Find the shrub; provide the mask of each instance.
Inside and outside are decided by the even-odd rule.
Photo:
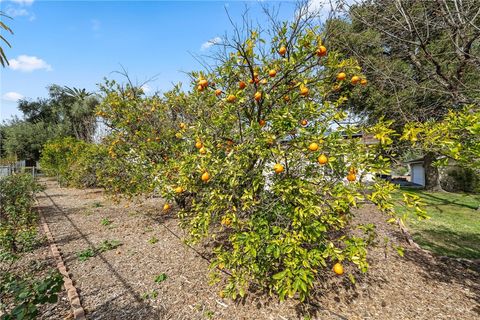
[[[57,177],[61,183],[64,183],[70,186],[83,187],[97,187],[101,185],[98,179],[99,172],[105,170],[104,165],[104,161],[107,156],[107,151],[102,145],[90,143],[75,139],[71,137],[67,137],[49,141],[42,149],[40,164],[42,169],[48,175]]]
[[[35,239],[38,216],[36,212],[32,209],[35,193],[41,190],[41,186],[37,184],[32,176],[27,174],[13,175],[0,179],[0,247],[6,250],[16,252],[28,248],[32,243],[32,239]]]
[[[459,192],[480,193],[480,175],[476,172],[470,168],[456,167],[450,167],[446,169],[444,174],[441,180],[442,188],[450,192]]]

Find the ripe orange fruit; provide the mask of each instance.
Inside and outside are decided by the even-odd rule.
[[[179,127],[182,129],[186,129],[186,127],[187,127],[185,123],[183,123],[183,122],[179,124]]]
[[[163,207],[163,211],[169,211],[171,207],[170,204],[166,203],[165,203]]]
[[[175,192],[178,193],[182,193],[184,190],[181,186],[177,186],[175,189]]]
[[[202,142],[198,141],[197,141],[195,145],[196,148],[199,149],[203,147],[203,146]]]
[[[339,73],[338,73],[336,78],[337,78],[338,81],[342,81],[346,79],[346,73],[342,72],[341,72]]]
[[[360,84],[365,86],[365,84],[366,86],[368,82],[367,79],[361,79]]]
[[[351,172],[347,175],[347,180],[350,182],[354,182],[356,180],[356,176],[355,173]]]
[[[307,126],[308,122],[306,119],[302,119],[304,120],[300,120],[302,121],[300,122],[302,126]]]
[[[262,119],[259,121],[259,125],[262,127],[265,126],[266,122],[264,119]]]
[[[283,172],[284,170],[284,166],[282,164],[276,163],[278,164],[275,164],[273,168],[275,172],[275,173],[279,174]]]
[[[302,86],[300,89],[300,94],[303,96],[307,96],[309,92],[309,90],[306,86]]]
[[[327,163],[328,161],[328,159],[326,155],[322,154],[317,158],[319,159],[317,159],[320,165],[323,165]]]
[[[279,52],[280,55],[284,56],[286,54],[287,50],[285,46],[281,46],[278,52]]]
[[[236,100],[236,96],[232,94],[231,94],[227,97],[226,101],[230,103],[232,103]]]
[[[204,182],[208,182],[208,181],[210,178],[210,176],[208,172],[204,172],[201,177],[201,180]]]
[[[230,226],[231,224],[231,219],[228,217],[223,217],[221,221],[221,224],[225,226]]]
[[[333,266],[333,270],[337,275],[341,275],[345,272],[344,271],[343,267],[341,263],[337,263]]]
[[[249,79],[248,83],[249,82],[251,84],[253,84],[254,80],[255,79]]]
[[[205,79],[201,79],[199,82],[199,86],[206,87],[208,86],[208,81]]]
[[[353,76],[351,79],[351,83],[355,85],[356,84],[360,82],[361,80],[359,76]]]
[[[326,47],[321,45],[321,46],[318,47],[316,53],[318,57],[322,57],[326,55],[327,51]]]
[[[271,77],[275,77],[277,73],[278,72],[274,69],[273,69],[269,71],[269,76]]]
[[[246,83],[244,81],[240,81],[239,84],[239,88],[242,90],[246,88]]]
[[[284,101],[289,102],[290,101],[290,97],[287,95],[288,96],[284,96]]]
[[[198,85],[197,88],[198,91],[203,91],[204,87],[200,85]]]
[[[257,101],[261,100],[262,96],[262,93],[260,92],[256,92],[254,96],[254,99]]]
[[[205,148],[205,147],[202,146],[199,150],[200,153],[202,154],[206,154],[207,152]]]
[[[222,90],[220,89],[216,89],[215,91],[215,95],[218,96],[220,96],[222,94]]]
[[[308,147],[309,150],[312,151],[317,151],[319,147],[317,143],[311,143]]]

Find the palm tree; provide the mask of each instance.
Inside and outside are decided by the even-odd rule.
[[[99,102],[98,96],[93,93],[89,92],[85,89],[72,88],[65,86],[60,88],[63,98],[65,111],[68,113],[68,117],[72,123],[71,124],[74,133],[77,139],[80,139],[86,141],[92,141],[96,128],[97,123],[96,122],[95,109]]]
[[[9,64],[2,46],[0,46],[0,64],[4,67]],[[0,29],[2,29],[6,31],[11,34],[13,34],[13,32],[4,22],[0,20]],[[10,43],[8,42],[4,36],[0,35],[0,43],[2,42],[6,44],[9,47],[11,47]],[[11,19],[12,18],[3,13],[5,12],[0,11],[0,17],[3,21],[3,17]]]

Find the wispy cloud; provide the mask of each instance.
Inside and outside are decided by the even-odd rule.
[[[11,17],[15,17],[28,16],[30,15],[30,12],[27,10],[23,8],[16,8],[9,6],[6,10],[6,14]]]
[[[16,3],[21,5],[25,5],[28,6],[32,4],[33,4],[34,0],[10,0],[11,2]]]
[[[147,84],[143,84],[145,85],[141,86],[141,90],[142,89],[144,93],[147,93],[151,91],[151,87]]]
[[[25,55],[21,55],[16,58],[9,61],[9,68],[16,71],[31,72],[37,70],[44,70],[51,71],[52,67],[47,63],[43,60],[37,57]]]
[[[7,15],[13,18],[18,17],[28,17],[31,22],[35,19],[35,14],[30,10],[25,7],[27,7],[31,6],[33,4],[34,0],[10,0],[8,5],[4,11]]]
[[[24,98],[25,97],[21,94],[17,92],[6,92],[2,97],[3,100],[8,101],[16,102],[17,101]]]
[[[207,50],[208,49],[214,45],[217,44],[222,43],[222,39],[219,37],[215,37],[202,44],[200,49],[203,51]]]

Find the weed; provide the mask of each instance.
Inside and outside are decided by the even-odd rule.
[[[156,276],[154,281],[157,283],[160,283],[166,280],[167,279],[167,275],[164,273],[161,274],[157,276]]]
[[[154,244],[158,242],[160,240],[154,236],[152,236],[148,241],[150,244]]]

